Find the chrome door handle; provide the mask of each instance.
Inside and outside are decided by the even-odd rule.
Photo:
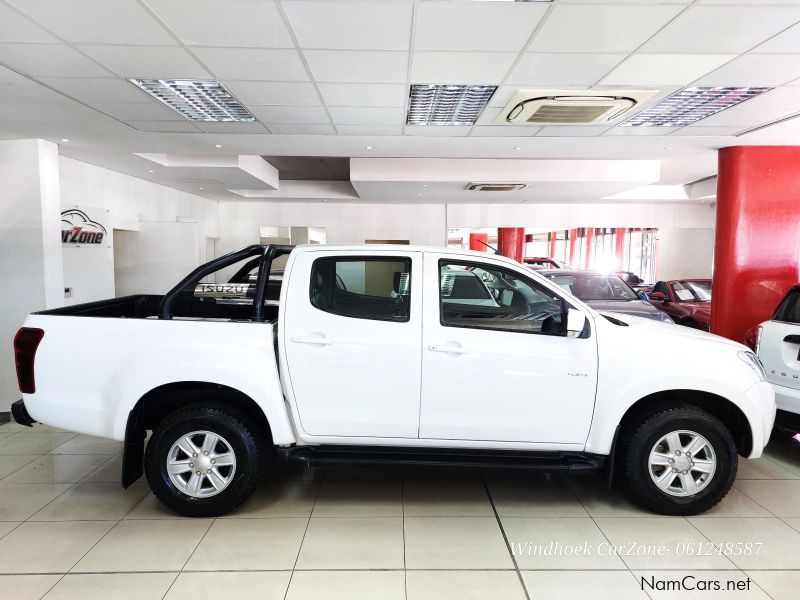
[[[469,349],[459,346],[433,345],[429,345],[428,348],[431,351],[447,353],[458,354],[465,354],[469,353]]]
[[[319,345],[330,345],[333,343],[331,339],[324,337],[300,336],[293,336],[289,339],[295,343],[301,343]]]

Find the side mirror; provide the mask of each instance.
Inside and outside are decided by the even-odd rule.
[[[666,300],[666,295],[662,292],[651,292],[648,296],[650,301],[658,301],[662,302]]]
[[[566,329],[567,333],[567,337],[576,337],[580,336],[584,329],[586,324],[586,315],[579,310],[571,308],[567,310],[567,324]]]

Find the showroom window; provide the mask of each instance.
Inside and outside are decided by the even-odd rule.
[[[562,315],[564,310],[563,302],[559,296],[524,277],[506,269],[466,262],[440,261],[440,311],[441,324],[445,326],[552,335],[564,335]]]
[[[402,322],[409,321],[411,259],[399,257],[326,257],[314,261],[311,274],[310,299],[312,305],[320,310],[347,317]]]

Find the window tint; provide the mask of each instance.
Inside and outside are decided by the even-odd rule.
[[[778,307],[773,318],[775,320],[790,323],[800,323],[800,289],[792,289]]]
[[[441,324],[447,326],[476,328],[529,333],[540,333],[552,335],[565,335],[562,322],[563,302],[557,295],[522,276],[505,269],[470,263],[439,261],[440,275]]]
[[[321,310],[348,317],[394,321],[409,321],[410,280],[411,264],[410,259],[397,258],[349,257],[327,257],[318,259],[313,263],[311,276],[310,299],[312,305]]]

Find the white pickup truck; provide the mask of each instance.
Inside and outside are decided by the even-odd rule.
[[[426,464],[578,471],[604,469],[621,476],[632,499],[660,514],[694,514],[709,509],[726,495],[736,476],[738,455],[758,458],[769,437],[775,414],[774,394],[755,355],[744,346],[704,333],[630,316],[597,313],[553,283],[510,259],[476,252],[396,246],[252,246],[202,265],[164,296],[131,296],[30,314],[15,339],[17,371],[23,398],[13,406],[15,418],[24,425],[36,421],[87,434],[124,441],[122,484],[128,486],[144,472],[154,493],[165,505],[186,516],[220,515],[242,502],[279,459],[310,464]],[[274,258],[289,254],[281,279],[269,278]]]

